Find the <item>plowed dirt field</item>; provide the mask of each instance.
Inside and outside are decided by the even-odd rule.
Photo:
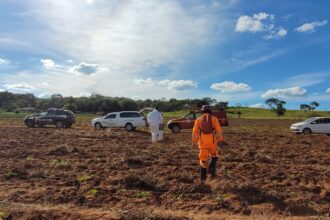
[[[40,128],[26,128],[20,119],[1,119],[0,124],[0,218],[17,219],[173,219],[329,219],[330,205],[330,136],[322,135],[298,135],[290,133],[288,126],[295,121],[285,120],[263,120],[231,119],[229,127],[224,128],[225,144],[219,148],[221,153],[217,168],[217,179],[208,179],[204,185],[199,182],[198,150],[192,147],[190,129],[174,135],[166,129],[164,142],[151,145],[149,131],[141,129],[132,133],[120,129],[96,131],[90,127],[88,121],[78,122],[71,129]]]

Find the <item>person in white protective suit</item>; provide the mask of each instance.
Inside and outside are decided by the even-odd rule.
[[[159,132],[160,124],[163,124],[163,118],[160,112],[159,112],[157,107],[155,107],[153,111],[148,114],[147,118],[147,122],[148,122],[151,133],[151,138],[153,143],[154,143],[158,140],[162,139],[163,134],[162,133],[160,134]]]
[[[163,116],[163,114],[162,113],[160,114],[161,116],[159,127],[158,140],[159,141],[161,141],[165,138],[163,137],[164,131]]]

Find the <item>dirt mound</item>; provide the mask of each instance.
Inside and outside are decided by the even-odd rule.
[[[59,146],[49,152],[49,155],[63,156],[69,154],[70,152],[70,151],[66,145],[62,146]]]

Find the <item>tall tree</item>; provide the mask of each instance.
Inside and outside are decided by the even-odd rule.
[[[310,103],[310,109],[313,110],[317,108],[317,106],[318,108],[320,104],[318,102],[314,101]]]
[[[275,107],[276,107],[279,102],[280,104],[280,100],[279,100],[275,98],[270,98],[266,100],[265,103],[265,104],[269,106],[272,111]],[[282,105],[284,104],[286,103],[282,103]]]

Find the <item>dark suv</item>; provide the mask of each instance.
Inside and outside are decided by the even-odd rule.
[[[27,116],[24,118],[24,122],[27,126],[32,128],[35,127],[42,127],[45,125],[54,125],[58,128],[70,128],[75,121],[75,117],[72,111],[60,109],[52,108],[48,109],[48,110],[37,115],[33,115]]]

